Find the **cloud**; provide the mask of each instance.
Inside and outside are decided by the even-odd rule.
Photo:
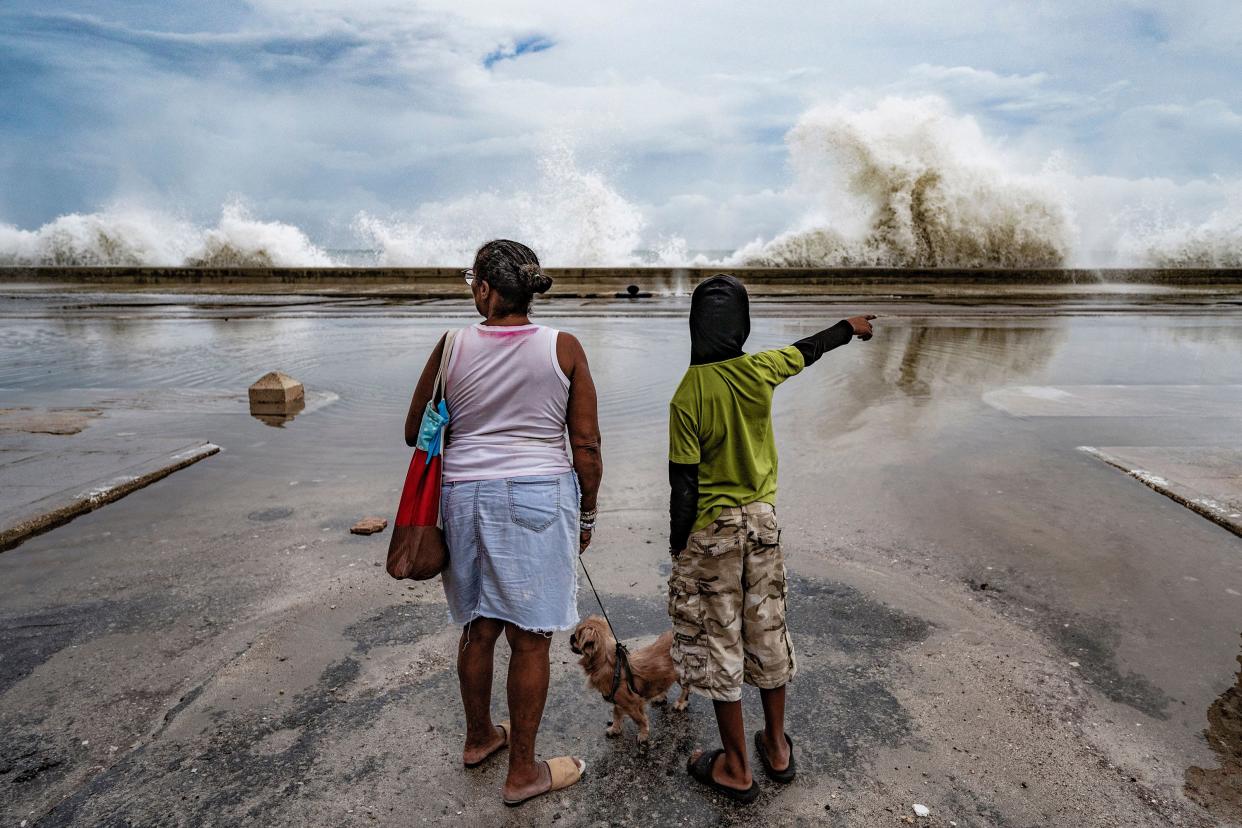
[[[1182,178],[1224,176],[1240,176],[1242,169],[1242,114],[1223,100],[1210,98],[1186,104],[1164,103],[1135,106],[1122,111],[1104,129],[1105,140],[1118,150],[1114,159],[1099,166],[1098,171],[1132,175],[1135,169],[1147,169]]]
[[[1057,88],[1050,80],[1051,76],[1046,71],[1027,74],[1002,74],[994,71],[966,66],[942,66],[919,64],[910,70],[907,82],[896,86],[931,89],[962,104],[971,105],[1002,112],[1042,114],[1057,110],[1078,110],[1093,99],[1091,95]]]
[[[164,69],[187,75],[228,62],[264,67],[279,63],[291,68],[328,67],[367,42],[345,28],[302,36],[294,36],[261,32],[226,33],[182,33],[135,29],[87,15],[69,14],[36,14],[16,19],[10,34],[54,41],[77,42],[92,47],[129,49],[142,54]]]
[[[1151,104],[1130,108],[1121,117],[1152,127],[1170,129],[1194,128],[1242,135],[1242,115],[1220,99],[1203,99],[1189,105],[1173,104]]]
[[[851,101],[864,108],[886,95],[940,95],[1016,155],[1040,161],[1057,151],[1082,175],[1177,180],[1242,175],[1234,118],[1242,108],[1237,51],[1242,16],[1235,0],[1204,0],[1172,10],[1154,0],[998,3],[981,0],[930,0],[915,7],[851,0],[830,4],[734,4],[709,11],[641,0],[615,6],[530,0],[427,0],[416,5],[382,0],[268,0],[139,4],[110,0],[59,0],[54,13],[40,0],[10,0],[0,18],[0,183],[0,220],[35,228],[65,212],[94,210],[118,198],[212,222],[232,196],[243,195],[256,215],[296,224],[323,245],[350,245],[355,215],[412,215],[424,204],[454,204],[487,193],[536,192],[540,159],[556,141],[571,140],[584,168],[606,175],[614,191],[649,217],[643,241],[684,233],[691,248],[732,246],[780,231],[800,215],[783,138],[802,112],[821,102]]]
[[[489,69],[498,62],[505,60],[512,60],[524,54],[533,54],[551,49],[555,45],[552,40],[542,35],[531,35],[519,39],[511,43],[498,47],[483,57],[483,66]]]

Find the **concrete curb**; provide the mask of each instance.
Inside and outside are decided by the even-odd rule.
[[[201,443],[174,451],[162,457],[140,463],[119,474],[94,481],[84,488],[70,489],[45,498],[30,505],[28,513],[18,517],[16,521],[0,527],[0,552],[12,549],[31,537],[66,523],[77,517],[123,497],[220,451],[220,447],[211,443]]]
[[[1150,488],[1208,519],[1237,535],[1242,536],[1242,513],[1226,504],[1204,494],[1189,486],[1172,481],[1144,469],[1132,468],[1130,464],[1100,449],[1090,446],[1079,446],[1078,449],[1127,474]]]

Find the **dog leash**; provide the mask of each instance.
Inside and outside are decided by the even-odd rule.
[[[639,695],[634,683],[632,670],[628,658],[628,651],[622,643],[610,620],[604,604],[594,585],[581,554],[578,560],[586,577],[607,624],[616,642],[616,656],[611,690],[603,699],[609,703],[615,703],[615,696],[620,688],[623,674],[627,686],[632,693]]]

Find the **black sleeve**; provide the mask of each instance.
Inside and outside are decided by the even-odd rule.
[[[850,342],[853,335],[853,328],[847,320],[842,320],[831,327],[793,343],[803,353],[805,366],[810,366],[826,352]]]
[[[686,547],[698,510],[698,464],[684,464],[669,462],[669,478],[671,489],[670,518],[670,550],[682,550]]]

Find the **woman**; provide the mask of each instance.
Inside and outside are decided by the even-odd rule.
[[[502,792],[505,803],[513,805],[578,782],[586,763],[574,756],[536,763],[534,747],[549,684],[549,650],[552,633],[576,626],[576,558],[591,542],[602,470],[595,390],[583,348],[575,337],[529,322],[532,295],[545,292],[553,284],[528,246],[500,239],[482,246],[465,277],[483,321],[458,333],[446,370],[445,395],[451,418],[443,463],[442,517],[450,559],[442,579],[451,616],[463,628],[458,651],[458,674],[467,725],[463,762],[471,768],[509,746],[508,772]],[[490,713],[494,644],[503,632],[512,651],[506,687],[511,722],[493,723]],[[431,395],[444,344],[442,339],[430,356],[416,388],[405,426],[406,443],[414,446],[423,410]],[[565,446],[567,430],[573,461]]]

